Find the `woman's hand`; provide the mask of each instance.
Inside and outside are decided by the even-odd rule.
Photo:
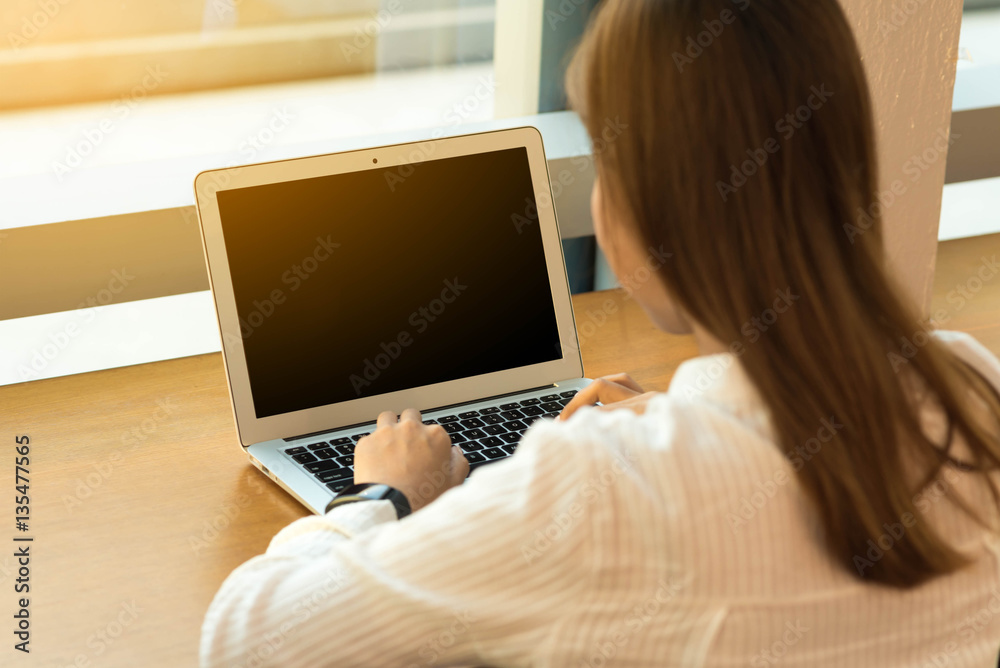
[[[405,495],[413,512],[430,503],[448,489],[462,483],[468,475],[469,465],[461,449],[451,444],[449,436],[440,425],[424,425],[417,409],[407,409],[397,418],[395,413],[387,411],[378,415],[376,431],[358,442],[355,451],[355,483],[376,483],[388,485],[397,489]]]
[[[622,373],[599,378],[578,392],[562,411],[559,420],[565,420],[582,407],[595,405],[599,402],[602,409],[611,410],[619,408],[628,408],[639,414],[643,413],[648,402],[657,393],[647,392],[627,374]]]

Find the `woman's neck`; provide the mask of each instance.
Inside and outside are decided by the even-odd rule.
[[[728,352],[730,351],[730,347],[716,338],[698,324],[692,324],[692,333],[699,350],[699,355],[702,356]]]

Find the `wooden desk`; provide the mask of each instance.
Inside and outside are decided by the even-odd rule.
[[[0,633],[0,664],[40,666],[196,666],[201,619],[220,583],[238,564],[264,551],[273,534],[308,511],[250,466],[238,448],[220,354],[214,354],[0,387],[0,436],[8,449],[0,477],[4,491],[4,548],[0,550]],[[678,364],[697,353],[690,338],[661,334],[650,325],[640,308],[618,291],[578,295],[574,299],[586,371],[590,378],[626,370],[649,389],[665,389]],[[1000,352],[1000,277],[973,280],[984,260],[1000,253],[1000,235],[941,244],[933,312],[948,315],[947,327],[971,332],[995,352]],[[15,577],[13,501],[14,435],[31,435],[31,461],[31,654],[28,658],[12,649]],[[962,304],[948,294],[963,285],[973,296]]]

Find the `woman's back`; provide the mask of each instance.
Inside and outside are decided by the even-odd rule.
[[[565,438],[589,438],[599,463],[593,473],[595,565],[593,585],[583,588],[571,608],[577,610],[552,654],[590,665],[648,665],[648,656],[660,657],[659,664],[693,666],[993,666],[1000,649],[1000,542],[949,502],[946,494],[961,493],[978,509],[990,508],[991,498],[980,479],[949,469],[913,501],[920,513],[885,524],[883,534],[871,536],[870,549],[853,559],[854,569],[833,559],[822,542],[822,527],[796,477],[841,426],[834,415],[817,423],[815,437],[787,455],[777,448],[762,404],[734,356],[722,354],[696,358],[681,365],[668,392],[650,401],[641,417],[622,410],[607,415],[594,411],[567,425]],[[932,522],[954,546],[975,559],[969,568],[908,590],[874,584],[859,578],[918,522]],[[952,349],[1000,386],[1000,363],[970,337],[946,332],[937,334]],[[942,416],[929,407],[925,413],[930,430],[941,424]]]

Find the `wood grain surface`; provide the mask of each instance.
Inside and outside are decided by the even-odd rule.
[[[0,436],[7,445],[7,463],[0,466],[6,543],[16,535],[31,535],[31,655],[14,652],[12,636],[17,566],[13,547],[0,550],[0,636],[8,639],[0,650],[0,664],[42,666],[196,666],[200,624],[209,602],[229,571],[265,549],[273,534],[308,511],[249,465],[238,444],[220,354],[212,354],[0,387]],[[691,338],[665,335],[651,326],[641,309],[620,290],[576,295],[574,301],[586,373],[591,378],[626,370],[648,389],[664,390],[679,363],[697,354]],[[996,353],[1000,351],[1000,280],[991,264],[1000,250],[1000,235],[941,243],[932,313],[947,328],[969,331]],[[25,433],[31,437],[31,531],[21,534],[14,529],[14,437]]]

